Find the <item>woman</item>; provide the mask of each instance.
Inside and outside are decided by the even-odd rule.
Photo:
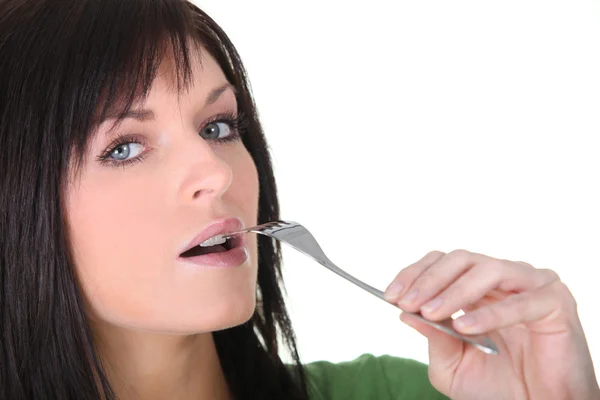
[[[500,348],[500,356],[488,356],[404,315],[401,319],[429,337],[430,367],[409,360],[366,356],[346,364],[315,363],[303,366],[298,358],[294,336],[280,291],[279,244],[250,235],[221,244],[213,236],[280,217],[270,158],[241,60],[224,32],[202,10],[183,0],[2,0],[0,8],[0,399],[342,399],[354,398],[405,399],[443,398],[464,399],[600,399],[591,359],[572,296],[553,272],[461,250],[449,253],[433,252],[401,271],[386,292],[387,299],[407,311],[421,311],[430,319],[442,319],[465,307],[467,313],[455,326],[465,333],[488,333]],[[294,365],[284,365],[278,354],[279,334],[294,356]]]

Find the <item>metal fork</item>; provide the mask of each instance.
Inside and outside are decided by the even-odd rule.
[[[389,304],[391,304],[384,299],[383,292],[359,280],[338,267],[327,257],[314,237],[305,227],[298,223],[291,221],[273,221],[231,233],[227,235],[223,235],[223,238],[229,238],[241,234],[252,232],[268,236],[284,243],[313,259],[330,270],[358,286]],[[452,318],[437,322],[428,320],[419,313],[402,312],[410,314],[429,325],[455,337],[474,346],[485,353],[496,355],[498,354],[498,348],[488,337],[481,335],[464,335],[457,332],[452,326]]]

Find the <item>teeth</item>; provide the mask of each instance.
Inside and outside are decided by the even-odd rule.
[[[225,243],[226,239],[222,236],[224,235],[218,235],[216,236],[211,238],[207,240],[200,244],[201,247],[208,247]]]

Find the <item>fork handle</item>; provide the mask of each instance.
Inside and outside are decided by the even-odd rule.
[[[333,272],[348,280],[358,286],[377,297],[385,301],[384,294],[381,290],[377,289],[358,279],[338,267],[332,262],[330,260],[324,261],[317,261],[322,265],[329,269]]]
[[[498,348],[489,338],[483,335],[464,335],[457,332],[452,325],[453,320],[450,318],[440,321],[432,321],[425,318],[419,313],[413,313],[402,310],[402,312],[413,316],[426,324],[443,331],[453,336],[473,345],[485,353],[494,355],[498,355]],[[328,259],[324,260],[317,260],[320,264],[377,297],[399,309],[398,305],[390,303],[385,299],[382,291],[375,288],[356,278],[338,267],[331,261],[331,260]]]

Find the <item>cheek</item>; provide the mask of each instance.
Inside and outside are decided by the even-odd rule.
[[[90,174],[82,179],[81,184],[70,188],[67,198],[67,218],[76,271],[92,315],[101,319],[124,325],[135,325],[136,320],[142,321],[154,307],[152,300],[153,296],[161,297],[161,291],[157,284],[167,274],[167,268],[173,264],[174,259],[169,252],[169,237],[178,237],[169,221],[164,205],[153,185],[141,179],[122,181],[118,178],[108,182],[99,175]]]

